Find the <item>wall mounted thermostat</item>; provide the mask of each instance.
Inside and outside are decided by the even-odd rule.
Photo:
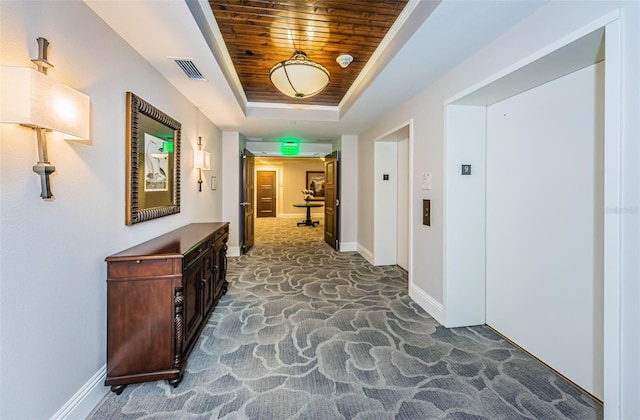
[[[462,164],[461,170],[461,174],[464,175],[471,175],[471,165],[469,164]]]

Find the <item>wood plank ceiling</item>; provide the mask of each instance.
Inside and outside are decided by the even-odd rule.
[[[279,1],[257,0],[209,0],[210,5],[247,98],[251,102],[284,103],[337,106],[401,12],[409,0],[289,0]],[[324,91],[310,98],[294,99],[279,92],[270,82],[269,73],[272,66],[279,62],[289,59],[296,50],[304,51],[309,59],[323,65],[330,73],[330,83]],[[345,69],[341,68],[335,60],[342,53],[351,54],[355,60]]]

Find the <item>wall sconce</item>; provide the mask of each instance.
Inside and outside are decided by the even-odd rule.
[[[198,150],[194,151],[194,166],[198,171],[199,175],[198,182],[198,189],[200,193],[202,190],[202,182],[203,184],[202,175],[202,170],[211,170],[211,156],[209,152],[202,150],[201,137],[198,137]]]
[[[20,124],[34,129],[37,135],[39,160],[32,170],[41,176],[41,198],[46,199],[54,198],[51,192],[49,175],[55,171],[55,167],[48,160],[46,137],[46,131],[55,131],[63,133],[65,140],[89,139],[90,133],[90,97],[67,86],[46,75],[48,68],[54,67],[47,60],[48,40],[38,37],[38,58],[32,60],[38,67],[38,71],[32,68],[0,66],[0,84],[2,91],[0,106],[0,122]]]

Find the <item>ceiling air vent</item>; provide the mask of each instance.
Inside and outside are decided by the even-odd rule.
[[[189,79],[196,80],[205,80],[204,76],[200,72],[192,61],[188,59],[174,59],[175,63],[180,67]]]

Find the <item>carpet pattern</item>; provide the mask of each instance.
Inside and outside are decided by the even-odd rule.
[[[248,255],[229,259],[228,270],[229,292],[220,300],[189,359],[183,382],[175,390],[164,381],[129,385],[120,396],[109,393],[90,415],[90,419],[120,418],[125,419],[322,419],[593,419],[602,418],[602,406],[485,327],[446,329],[439,325],[407,295],[407,274],[396,266],[373,267],[357,253],[338,253],[322,242],[322,227],[297,227],[294,219],[256,218],[256,243]]]

